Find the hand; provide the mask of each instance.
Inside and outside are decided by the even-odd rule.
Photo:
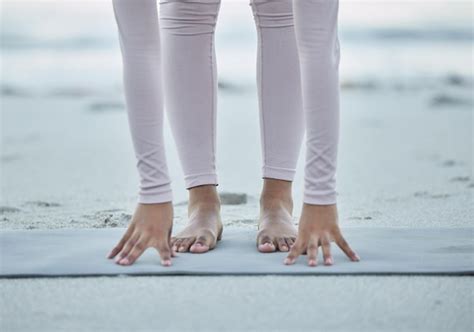
[[[351,248],[344,238],[338,225],[337,209],[336,205],[318,205],[304,204],[302,213],[299,224],[298,234],[296,240],[284,262],[287,265],[294,264],[298,256],[306,252],[308,256],[308,266],[316,266],[318,258],[318,247],[321,246],[324,260],[324,265],[331,265],[334,263],[330,249],[330,242],[333,240],[352,261],[360,261],[359,257]]]
[[[173,216],[173,211],[172,202],[167,203],[149,204],[138,204],[131,222],[125,234],[119,242],[108,255],[109,259],[116,257],[115,262],[121,265],[131,265],[140,257],[147,248],[152,247],[158,250],[161,260],[163,266],[171,266],[171,258],[174,254],[170,247],[170,239],[172,230]]]

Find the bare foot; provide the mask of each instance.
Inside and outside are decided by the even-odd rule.
[[[170,266],[172,254],[170,247],[170,239],[172,230],[173,216],[173,207],[171,202],[166,203],[146,204],[138,204],[131,222],[123,237],[107,256],[110,260],[115,257],[115,263],[122,265],[131,265],[138,259],[147,248],[152,247],[158,250],[161,260],[162,266]]]
[[[318,263],[318,247],[321,246],[324,265],[332,265],[334,262],[331,253],[330,242],[334,241],[340,248],[352,261],[356,262],[360,260],[359,256],[353,251],[343,236],[338,224],[338,216],[336,204],[330,205],[313,205],[304,203],[299,225],[298,236],[296,242],[284,262],[288,265],[294,264],[298,256],[307,252],[308,266],[316,266]]]
[[[291,182],[273,179],[265,179],[260,201],[260,208],[259,231],[257,237],[257,246],[259,251],[265,253],[277,251],[277,250],[286,252],[292,247],[298,232],[292,222],[292,214],[293,204],[291,194]]]
[[[174,251],[181,252],[204,253],[213,249],[221,238],[223,227],[220,217],[220,201],[215,185],[207,185],[189,189],[188,217],[189,219],[188,224],[184,229],[171,239],[171,245]]]

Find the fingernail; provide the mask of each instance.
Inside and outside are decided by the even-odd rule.
[[[162,265],[167,267],[170,266],[171,266],[171,261],[169,260],[163,260],[162,263]]]
[[[288,258],[287,257],[284,261],[284,264],[287,265],[291,264],[291,260]]]
[[[123,258],[120,262],[120,264],[128,265],[129,264],[129,260],[127,258]]]
[[[315,260],[309,260],[308,264],[311,266],[316,266],[317,264]]]
[[[360,261],[360,257],[356,254],[355,255],[356,261]]]
[[[288,250],[287,246],[282,246],[281,249],[286,251],[287,250]]]
[[[332,265],[333,263],[333,262],[332,258],[327,258],[325,262],[326,265]]]

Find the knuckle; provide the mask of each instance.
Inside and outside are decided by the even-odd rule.
[[[347,241],[343,238],[341,238],[343,237],[339,238],[338,243],[340,246],[344,247],[348,247],[348,245]]]
[[[170,252],[170,248],[166,245],[163,245],[163,244],[159,246],[158,249],[160,253],[165,254]]]

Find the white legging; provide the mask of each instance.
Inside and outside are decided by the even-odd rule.
[[[113,0],[115,15],[118,24],[123,61],[125,94],[131,132],[141,181],[139,199],[140,203],[156,203],[172,201],[172,195],[165,157],[163,138],[163,97],[185,176],[186,188],[202,185],[218,183],[215,164],[215,136],[217,81],[214,45],[214,31],[221,0],[160,0],[160,24],[158,20],[156,0]],[[292,181],[303,136],[306,128],[306,154],[304,202],[310,204],[332,204],[336,202],[335,179],[339,124],[339,94],[338,81],[339,47],[337,36],[338,0],[251,0],[258,36],[257,76],[260,108],[260,121],[263,158],[263,177]]]

